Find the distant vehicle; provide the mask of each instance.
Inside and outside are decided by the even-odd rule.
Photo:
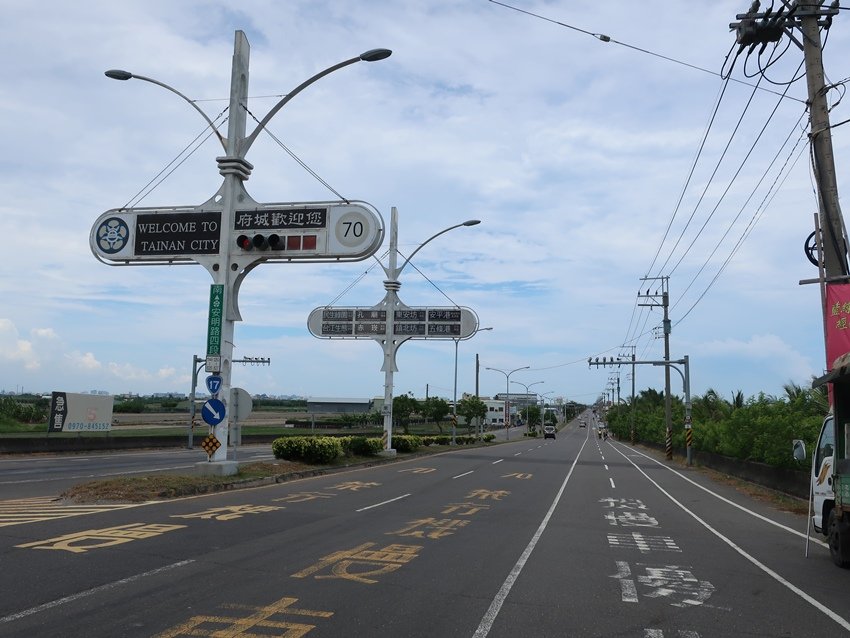
[[[556,439],[556,430],[555,426],[550,425],[546,425],[544,428],[544,439],[549,438]]]
[[[582,428],[586,428],[586,423],[583,419],[581,422],[580,420],[579,427]]]

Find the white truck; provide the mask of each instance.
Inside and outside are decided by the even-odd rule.
[[[850,365],[834,367],[832,371],[813,382],[813,388],[832,382],[833,412],[825,418],[812,455],[810,475],[810,522],[816,530],[826,536],[833,562],[840,567],[850,567]],[[800,439],[793,442],[794,459],[801,460],[806,458],[805,444]]]

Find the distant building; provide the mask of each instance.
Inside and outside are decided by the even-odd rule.
[[[372,399],[350,398],[339,398],[329,397],[325,398],[315,397],[311,397],[307,399],[307,412],[313,414],[326,414],[330,413],[341,414],[364,414],[372,411],[373,403]]]

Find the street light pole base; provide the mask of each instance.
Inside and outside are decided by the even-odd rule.
[[[393,458],[397,456],[397,451],[396,449],[392,449],[386,450],[387,449],[380,451],[379,455],[385,457],[389,457]]]
[[[226,461],[204,462],[195,463],[195,469],[197,475],[204,476],[231,476],[237,474],[238,470],[238,463],[235,461],[224,460]]]

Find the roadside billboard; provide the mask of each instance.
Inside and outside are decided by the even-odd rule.
[[[112,429],[113,399],[112,395],[98,395],[61,392],[52,392],[48,428],[48,432],[108,431]]]

